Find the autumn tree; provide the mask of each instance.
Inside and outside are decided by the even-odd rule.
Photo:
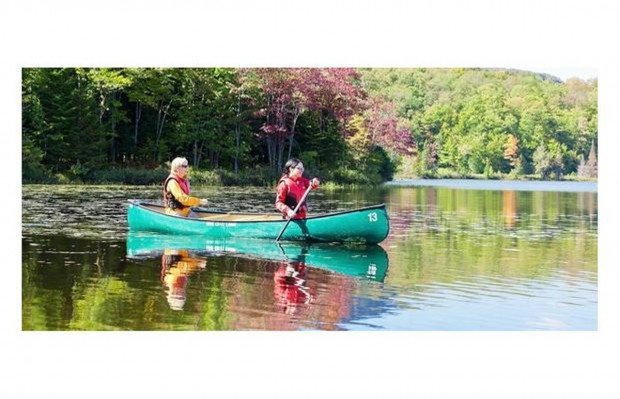
[[[266,121],[261,128],[267,145],[269,164],[280,170],[283,162],[285,146],[288,145],[287,157],[291,157],[295,136],[298,132],[296,128],[300,115],[308,111],[320,113],[319,129],[323,129],[325,125],[325,116],[331,116],[344,124],[360,107],[359,98],[362,94],[361,90],[355,86],[355,70],[332,68],[327,69],[307,68],[261,68],[254,71],[258,76],[261,82],[264,95],[264,105],[260,112]]]

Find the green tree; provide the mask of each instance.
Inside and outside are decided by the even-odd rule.
[[[221,155],[229,148],[233,146],[232,125],[233,114],[232,103],[234,99],[225,81],[232,75],[228,71],[216,69],[183,69],[179,77],[181,81],[181,92],[178,100],[179,104],[175,127],[176,147],[179,152],[190,150],[193,165],[198,167],[203,161],[204,154],[212,167],[218,167]]]
[[[38,86],[40,79],[40,71],[36,69],[24,68],[22,71],[22,175],[23,179],[42,180],[46,178],[47,172],[46,168],[42,164],[44,153],[40,145],[42,141],[42,136],[47,128],[45,123],[43,111],[40,99],[35,90]]]
[[[118,139],[117,126],[118,123],[128,121],[120,100],[121,93],[131,84],[131,79],[124,69],[98,68],[88,70],[87,75],[90,80],[96,89],[98,99],[99,111],[99,119],[100,127],[103,132],[110,149],[109,152],[109,158],[112,163],[115,163],[117,156],[117,137]]]
[[[140,156],[144,159],[149,158],[155,161],[159,161],[163,158],[168,159],[170,156],[168,148],[165,142],[160,145],[169,118],[174,111],[173,106],[179,98],[181,70],[172,68],[149,68],[135,70],[129,74],[132,83],[128,90],[128,98],[137,105],[134,119],[135,129],[135,142],[138,143],[138,124],[143,115],[143,109],[144,105],[153,112],[149,115],[149,128],[144,137],[144,153]]]
[[[559,179],[562,175],[563,165],[562,154],[558,145],[556,145],[549,149],[548,149],[543,146],[539,146],[533,154],[533,159],[536,173],[540,175],[544,180],[554,175],[555,179]]]
[[[105,154],[100,150],[104,147],[105,139],[98,121],[98,112],[94,92],[94,88],[88,78],[86,71],[82,69],[64,68],[40,69],[40,81],[36,90],[39,98],[46,128],[39,137],[40,142],[36,143],[43,151],[43,163],[55,171],[63,171],[79,162],[87,167],[99,165],[105,161]]]

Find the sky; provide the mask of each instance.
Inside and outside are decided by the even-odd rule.
[[[575,68],[564,67],[560,68],[517,68],[528,70],[533,72],[546,73],[557,77],[564,81],[570,78],[575,77],[586,80],[598,77],[597,70],[593,68]]]

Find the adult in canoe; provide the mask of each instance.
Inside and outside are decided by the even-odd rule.
[[[282,176],[278,183],[275,204],[276,209],[282,213],[284,218],[305,219],[307,215],[307,209],[306,200],[300,207],[295,215],[294,210],[308,188],[315,189],[319,187],[320,183],[319,179],[315,177],[311,180],[303,177],[304,167],[303,163],[299,159],[293,158],[286,162],[284,167]]]
[[[182,157],[177,157],[172,161],[170,174],[163,183],[163,200],[166,214],[187,217],[197,217],[191,210],[191,206],[205,205],[209,202],[205,199],[190,196],[190,186],[188,176],[188,162],[186,158]]]

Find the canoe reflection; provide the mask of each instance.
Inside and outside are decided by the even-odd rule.
[[[388,265],[388,256],[384,249],[377,245],[347,246],[340,244],[314,244],[295,242],[278,243],[266,240],[216,240],[199,237],[159,235],[155,233],[139,232],[130,232],[127,241],[127,257],[132,258],[151,258],[161,256],[161,280],[167,291],[167,299],[172,309],[182,310],[186,300],[186,291],[189,275],[206,267],[209,257],[222,255],[279,262],[274,274],[274,297],[276,306],[285,313],[292,314],[296,312],[299,305],[312,303],[315,294],[306,286],[308,269],[318,268],[354,277],[382,282],[386,276]]]
[[[341,244],[333,244],[292,242],[278,243],[267,240],[246,240],[242,239],[220,240],[207,239],[199,236],[174,236],[143,232],[130,232],[127,239],[127,257],[153,257],[161,255],[161,251],[168,250],[186,250],[204,253],[208,255],[226,255],[277,261],[302,261],[309,267],[325,269],[333,272],[383,282],[386,276],[389,261],[386,251],[379,245],[364,245],[348,246]]]

